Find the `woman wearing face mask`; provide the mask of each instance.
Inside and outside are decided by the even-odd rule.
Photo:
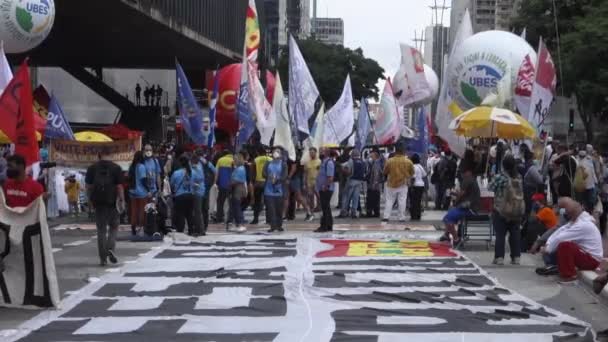
[[[151,192],[149,191],[145,165],[144,164],[144,157],[142,152],[138,150],[135,154],[128,173],[129,179],[129,186],[130,208],[131,212],[130,219],[132,235],[136,235],[138,230],[139,229],[144,227],[145,223],[145,207],[151,197]]]
[[[10,207],[27,207],[45,192],[42,185],[31,178],[26,176],[26,163],[24,158],[19,155],[14,155],[7,158],[7,169],[6,174],[7,178],[2,187],[5,196],[6,204]]]
[[[192,171],[189,158],[185,154],[178,159],[178,169],[172,174],[170,182],[173,194],[175,229],[182,234],[184,232],[186,223],[188,224],[188,230],[191,235],[194,231],[193,212],[192,177]]]
[[[282,158],[282,151],[276,148],[273,152],[273,160],[265,164],[264,171],[265,182],[264,192],[265,200],[267,208],[267,212],[269,216],[268,220],[271,226],[269,232],[283,231],[282,225],[283,221],[283,209],[285,188],[283,185],[287,177],[287,165]]]

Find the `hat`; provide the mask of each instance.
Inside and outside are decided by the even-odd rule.
[[[532,196],[532,201],[545,201],[545,195],[541,193],[537,193]]]

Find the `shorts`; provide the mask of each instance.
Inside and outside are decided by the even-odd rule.
[[[291,191],[294,192],[301,192],[302,190],[303,183],[301,178],[293,178],[290,182],[289,186]]]
[[[470,216],[474,214],[470,209],[461,208],[457,207],[454,207],[449,209],[446,215],[444,216],[443,221],[445,223],[454,225],[459,223],[460,222],[468,216]]]

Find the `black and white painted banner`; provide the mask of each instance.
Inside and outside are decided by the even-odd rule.
[[[592,341],[594,337],[588,324],[533,302],[499,285],[468,259],[426,242],[383,240],[323,240],[305,235],[286,235],[279,238],[252,236],[228,236],[210,240],[167,245],[150,253],[116,273],[111,273],[67,300],[64,309],[28,322],[18,334],[7,339],[27,342],[92,341],[106,342],[123,341],[159,342],[174,341],[233,342],[256,341],[296,342],[353,341],[359,342],[436,341]]]
[[[3,191],[0,192],[0,264],[0,306],[15,307],[53,307],[58,305],[60,299],[49,231],[46,219],[46,213],[43,199],[39,199],[26,208],[11,209],[6,206]]]

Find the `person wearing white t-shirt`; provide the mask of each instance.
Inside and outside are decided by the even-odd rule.
[[[427,177],[427,173],[424,167],[420,163],[420,157],[417,153],[412,156],[412,161],[414,165],[414,175],[412,179],[410,211],[412,221],[419,221],[421,218],[422,205],[421,207],[422,198],[425,188],[425,178]]]

